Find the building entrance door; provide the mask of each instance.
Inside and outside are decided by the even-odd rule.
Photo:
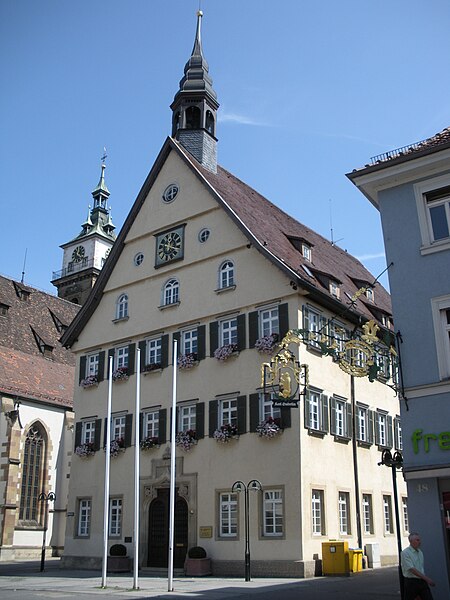
[[[148,567],[168,567],[169,537],[169,520],[170,496],[168,488],[157,489],[157,496],[151,503],[149,509],[148,561]],[[188,511],[186,501],[178,495],[178,490],[176,490],[175,503],[174,528],[174,568],[182,568],[186,557],[188,542]]]

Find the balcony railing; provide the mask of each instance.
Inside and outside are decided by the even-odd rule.
[[[413,151],[418,150],[426,140],[422,140],[424,141],[414,143],[407,146],[402,147],[380,154],[375,156],[370,159],[372,165],[378,164],[378,163],[390,160],[398,157],[406,155]]]
[[[79,262],[69,262],[68,266],[58,271],[54,271],[52,275],[52,281],[54,281],[71,274],[79,272],[86,269],[94,267],[94,259],[89,259],[85,258]]]

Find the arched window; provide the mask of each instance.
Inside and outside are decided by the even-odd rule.
[[[163,291],[163,295],[162,304],[167,305],[174,304],[179,302],[179,282],[175,279],[170,279],[164,286]]]
[[[116,311],[116,317],[117,319],[121,319],[127,317],[128,317],[128,296],[127,294],[123,294],[118,298],[117,302]]]
[[[21,493],[19,515],[19,519],[23,521],[31,521],[41,524],[43,512],[41,504],[38,500],[38,496],[43,490],[45,462],[46,460],[46,436],[45,431],[40,423],[35,423],[30,428],[27,433],[24,446],[24,450],[22,462],[22,470]]]
[[[206,129],[210,134],[214,136],[215,126],[214,118],[211,112],[211,111],[208,110],[206,114]]]
[[[235,284],[234,271],[234,266],[233,262],[229,261],[225,261],[219,268],[219,288],[221,289],[233,286]]]
[[[174,114],[173,121],[173,126],[172,135],[175,136],[177,132],[181,125],[181,123],[180,112],[178,112]]]
[[[199,108],[194,106],[190,106],[186,111],[186,129],[200,129],[201,125],[201,112]]]

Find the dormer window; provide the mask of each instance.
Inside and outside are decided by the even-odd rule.
[[[374,293],[373,288],[369,287],[367,287],[366,290],[366,296],[369,301],[373,302],[374,300]]]
[[[0,316],[7,316],[9,308],[9,306],[3,303],[0,303]]]
[[[48,358],[52,358],[53,354],[53,346],[50,345],[46,343],[40,335],[31,327],[32,332],[33,334],[39,350],[43,356]]]
[[[15,290],[17,297],[21,300],[26,301],[28,300],[30,295],[30,291],[26,289],[17,283],[13,282]]]
[[[56,327],[58,332],[60,333],[64,333],[68,326],[61,321],[53,312],[49,309],[51,316]]]
[[[302,255],[307,261],[311,262],[311,256],[312,252],[311,250],[311,246],[305,243],[302,243]]]
[[[330,280],[329,287],[330,294],[336,298],[339,298],[340,296],[340,288],[339,284],[335,281],[334,280]]]

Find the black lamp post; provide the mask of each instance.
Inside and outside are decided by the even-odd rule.
[[[249,529],[249,490],[258,491],[262,491],[262,485],[257,479],[253,479],[246,485],[241,481],[235,482],[232,487],[232,492],[244,492],[245,503],[244,506],[245,532],[245,581],[250,581],[251,574],[250,563],[250,552]]]
[[[45,502],[44,511],[44,518],[43,541],[41,555],[40,573],[45,570],[45,560],[46,538],[46,534],[48,526],[48,502],[54,502],[56,498],[55,492],[50,492],[47,494],[43,492],[38,495],[38,501]]]
[[[393,456],[389,450],[384,450],[382,453],[382,459],[379,465],[384,465],[390,467],[392,471],[392,476],[394,497],[394,501],[397,536],[398,558],[398,568],[400,588],[400,595],[402,599],[404,595],[404,580],[401,565],[401,554],[402,550],[400,522],[397,487],[397,469],[401,469],[403,465],[403,457],[401,452],[396,451]]]

